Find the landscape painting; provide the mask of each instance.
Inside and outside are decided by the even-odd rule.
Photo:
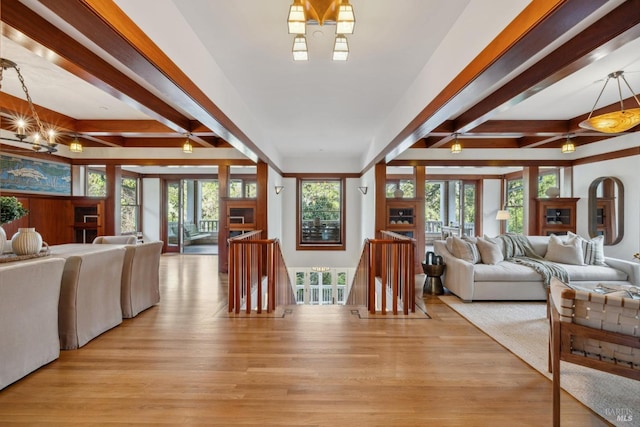
[[[63,195],[67,196],[71,194],[71,170],[70,165],[65,164],[32,159],[24,157],[10,156],[0,155],[0,190],[4,191],[34,193],[52,195]]]

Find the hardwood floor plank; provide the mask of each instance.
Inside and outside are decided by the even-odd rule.
[[[433,297],[425,300],[430,319],[414,317],[360,318],[351,306],[295,306],[277,316],[237,316],[226,313],[226,276],[217,276],[217,256],[189,255],[167,255],[161,259],[161,303],[98,337],[79,350],[63,351],[60,358],[0,392],[0,424],[93,425],[115,424],[138,425],[176,425],[383,426],[538,426],[551,424],[551,382]],[[562,414],[563,426],[601,426],[609,424],[563,392]]]

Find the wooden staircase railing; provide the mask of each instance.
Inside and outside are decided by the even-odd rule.
[[[254,231],[229,239],[229,312],[240,313],[243,307],[247,314],[251,312],[254,305],[253,297],[255,293],[255,307],[257,313],[262,313],[263,307],[269,313],[275,310],[277,306],[295,304],[295,295],[292,287],[278,239],[261,239],[261,231]],[[266,280],[266,290],[263,288]]]
[[[347,304],[354,305],[365,305],[371,314],[375,314],[379,306],[381,314],[386,314],[389,304],[394,315],[398,314],[398,306],[400,301],[404,315],[415,312],[415,239],[387,231],[381,231],[378,239],[366,239],[347,300]],[[378,290],[378,279],[382,284]],[[386,300],[389,295],[390,301]]]

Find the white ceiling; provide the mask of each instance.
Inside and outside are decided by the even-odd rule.
[[[307,32],[310,62],[295,63],[291,57],[292,35],[286,33],[286,16],[291,0],[188,0],[114,0],[211,99],[284,171],[304,172],[304,168],[332,171],[337,165],[346,171],[358,172],[394,138],[437,93],[515,16],[529,3],[524,0],[452,0],[352,0],[356,16],[355,33],[349,36],[350,56],[346,63],[332,62],[330,57],[334,36],[334,26],[309,26]],[[22,69],[34,102],[77,119],[144,119],[149,117],[112,96],[52,65],[44,51],[39,57],[3,36],[0,54],[18,63]],[[622,69],[634,89],[640,88],[640,42],[640,38],[522,102],[498,114],[494,119],[568,119],[589,112],[607,73]],[[17,96],[21,93],[17,79],[7,76],[2,83],[2,90]],[[59,20],[35,0],[22,1],[52,22]],[[62,22],[55,23],[88,47],[93,44]],[[610,90],[603,95],[602,104],[615,102],[618,92]],[[598,15],[622,2],[615,0],[607,3]],[[160,97],[164,95],[144,82],[140,82]],[[114,65],[118,62],[93,47]],[[131,78],[141,80],[126,69]]]

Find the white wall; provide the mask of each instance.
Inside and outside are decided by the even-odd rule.
[[[279,195],[275,193],[275,186],[279,186],[283,185],[283,178],[273,169],[270,166],[268,170],[267,191],[267,209],[268,219],[267,224],[268,230],[268,234],[267,238],[276,238],[283,242],[282,230],[283,202],[286,192],[295,192],[295,187],[285,186]]]
[[[496,220],[497,211],[502,208],[500,204],[502,190],[501,185],[501,180],[497,179],[485,179],[483,182],[483,198],[482,202],[483,208],[482,216],[483,226],[483,234],[485,234],[492,237],[500,234],[500,221]]]
[[[375,182],[375,168],[372,167],[361,177],[359,186],[367,187],[367,194],[363,196],[359,189],[358,192],[361,197],[361,212],[362,214],[360,220],[360,237],[359,239],[361,243],[367,238],[375,238],[375,211],[376,207],[375,200],[376,191]]]
[[[144,241],[155,241],[160,240],[160,222],[161,202],[162,198],[160,192],[160,178],[142,178],[142,205],[143,209],[142,211],[143,237]]]
[[[281,194],[282,198],[282,238],[283,254],[289,269],[319,266],[325,266],[339,268],[353,268],[357,265],[362,245],[361,233],[362,205],[363,195],[358,189],[361,179],[346,179],[345,193],[346,199],[346,250],[342,251],[326,250],[322,251],[306,250],[296,251],[296,178],[283,178],[282,182],[285,187]]]
[[[624,158],[582,165],[574,166],[574,197],[579,197],[577,212],[577,233],[588,238],[588,189],[592,181],[600,177],[607,176],[615,177],[621,180],[624,186],[625,205],[624,210],[624,237],[619,244],[611,246],[605,246],[605,256],[631,260],[633,253],[640,252],[640,192],[638,188],[640,184],[639,176],[640,156],[633,156]]]

